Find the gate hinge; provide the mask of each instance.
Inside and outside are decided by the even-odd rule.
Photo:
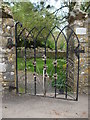
[[[17,45],[13,44],[13,42],[11,38],[9,38],[7,44],[7,48],[11,49],[13,47]]]

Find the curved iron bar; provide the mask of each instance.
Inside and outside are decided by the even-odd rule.
[[[27,60],[26,55],[26,39],[27,38],[23,37],[24,40],[25,52],[24,50],[25,54],[25,93],[27,93],[27,62],[26,58]],[[23,36],[23,34],[21,35]]]
[[[67,43],[67,45],[69,41],[73,33],[74,33],[75,36],[77,40],[78,44],[75,49],[75,51],[74,49],[75,54],[78,54],[75,52],[79,49],[80,43],[80,42],[76,34],[73,29],[69,26],[65,26],[59,34],[57,38],[57,41],[62,31],[66,28],[72,29],[71,30],[71,34],[70,34],[68,39],[66,40],[68,40]],[[78,60],[78,70],[77,83],[77,87],[76,100],[78,100],[78,88],[79,84],[78,86],[79,82],[78,84],[79,78],[79,63],[80,65],[79,60],[79,55],[76,55],[77,56]],[[68,63],[68,46],[67,48],[67,61]],[[66,99],[67,97],[67,86],[66,88]],[[67,78],[66,79],[66,85],[67,83]],[[67,63],[67,68],[66,69],[68,68],[68,64]],[[65,76],[67,77],[67,75]]]
[[[46,28],[49,32],[46,38],[46,42],[48,38],[50,34],[51,34],[55,41],[55,38],[52,32],[55,28],[57,28],[61,31],[58,35],[56,41],[58,41],[58,39],[61,33],[64,35],[65,40],[67,40],[66,36],[63,31],[66,27],[67,28],[71,29],[71,30],[74,34],[77,39],[78,43],[78,44],[77,48],[79,46],[80,42],[76,34],[72,28],[68,25],[66,26],[62,29],[61,30],[58,26],[54,26],[50,31],[46,26],[41,29],[36,37],[37,40],[37,38],[42,31]],[[69,37],[68,41],[70,39]],[[70,34],[70,36],[71,36],[71,35]]]
[[[22,28],[22,24],[19,22],[16,23],[16,32],[15,32],[17,37],[17,39],[16,39],[16,44],[18,39],[19,40],[20,37],[22,35],[22,37],[24,39],[24,46],[25,46],[25,93],[27,93],[27,68],[26,68],[26,40],[22,33],[26,30],[29,32],[26,28],[23,28],[22,31],[19,33],[19,35],[17,35],[17,25],[20,24]],[[20,92],[18,91],[18,72],[17,72],[17,80],[16,79],[17,93]],[[18,66],[16,65],[16,71],[18,71]],[[16,53],[17,53],[17,47],[16,47]],[[17,57],[16,57],[17,60]],[[16,60],[16,61],[18,61]],[[17,62],[16,62],[17,63]]]
[[[17,28],[18,23],[19,24],[21,28],[23,26],[21,22],[17,21],[15,24],[15,28]]]
[[[24,28],[21,32],[21,34],[18,34],[22,36],[24,43],[25,52],[24,50],[25,56],[24,54],[25,57],[25,93],[27,93],[27,66],[26,65],[27,65],[26,61],[27,63],[26,58],[26,39],[23,35],[23,33],[22,35],[23,31],[27,28]],[[18,40],[19,38],[21,36],[18,36]]]
[[[66,79],[65,83],[66,87],[65,86],[66,92],[65,90],[66,93],[65,94],[66,100],[67,98],[67,89],[68,83],[67,85],[68,77],[68,46],[69,40],[71,37],[73,33],[73,32],[72,30],[71,35],[70,33],[68,40],[67,38],[67,43],[66,56]]]
[[[34,42],[34,63],[36,63],[36,40],[33,36],[31,32],[36,29],[38,31],[39,31],[37,27],[35,27],[31,29],[26,37],[27,39],[30,34]],[[34,91],[35,89],[34,93],[36,96],[36,76],[34,76]],[[34,65],[34,71],[36,74],[36,65]],[[41,34],[43,38],[44,39],[45,39],[43,35]]]
[[[73,29],[69,26],[67,26],[69,25],[65,26],[59,34],[57,38],[57,41],[62,31],[66,28],[72,29],[70,30],[72,31],[68,39],[66,40],[68,40],[67,43],[67,45],[69,41],[73,33],[74,33],[75,36],[77,40],[78,44],[75,49],[77,51],[78,48],[79,50],[80,42],[76,34]],[[76,100],[78,100],[78,92],[79,80],[79,63],[80,65],[79,60],[79,55],[77,56],[78,58],[78,70],[77,83],[77,89],[76,96]],[[67,97],[67,86],[66,88],[66,99]],[[67,53],[68,55],[68,53],[69,52],[67,50]],[[68,56],[67,56],[67,60],[68,58]],[[66,83],[67,85],[67,80]],[[67,49],[68,50],[68,47],[67,48]],[[67,66],[68,68],[68,65]],[[67,76],[67,75],[66,74],[66,76]],[[66,77],[66,79],[67,79],[67,78]]]
[[[47,29],[49,32],[49,36],[51,34],[54,39],[55,42],[55,38],[52,32],[45,26],[46,27],[41,28],[41,29],[37,35],[36,37],[36,41],[38,37],[41,32],[45,29]],[[47,40],[47,37],[46,38]]]
[[[38,28],[37,27],[33,27],[29,32],[27,36],[25,37],[28,38],[30,34],[31,34],[32,39],[33,37],[32,35],[31,32],[35,29],[38,30]]]
[[[67,43],[69,43],[69,41],[73,33],[73,31],[71,31],[71,32],[68,39],[67,38]]]
[[[34,37],[31,32],[35,29],[38,29],[35,27],[31,29],[26,37],[26,40],[29,36],[30,34],[32,39],[33,39],[34,43],[34,63],[36,63],[36,38],[35,40]],[[34,75],[34,93],[36,96],[36,75]],[[34,71],[36,74],[36,64],[34,66]]]
[[[19,35],[18,34],[18,38],[22,35],[23,39],[24,37],[22,34],[26,29],[28,31],[28,35],[26,36],[25,41],[29,36],[30,34],[31,36],[31,37],[34,41],[34,38],[32,34],[30,33],[35,29],[37,28],[36,27],[32,28],[30,31],[26,28],[23,28]]]
[[[36,43],[36,42],[39,35],[40,35],[40,33],[44,40],[46,38],[42,35],[41,31],[40,31],[36,28],[35,27],[29,32],[33,31],[33,29],[35,29],[39,31],[35,39],[34,40],[34,61],[36,61],[36,48],[35,50],[36,46],[35,47]],[[43,90],[44,93],[44,96],[46,96],[46,77],[44,77],[44,92]],[[36,94],[36,77],[34,77],[35,85],[35,96]],[[45,57],[46,55],[46,42],[45,44]],[[46,75],[46,69],[44,69],[44,76]],[[44,65],[46,66],[46,58],[44,61]],[[34,72],[36,72],[36,65],[34,68]]]
[[[42,28],[41,29],[38,33],[35,39],[36,41],[34,42],[36,42],[39,35],[41,34],[44,40],[46,40],[46,38],[42,35],[42,31],[45,29],[48,29],[46,30],[50,31],[46,26]],[[44,80],[44,96],[46,96],[46,75],[45,77],[46,73],[46,69],[44,69],[44,77],[45,75]],[[46,58],[46,41],[44,42],[45,44],[45,48],[44,46],[45,50],[45,54],[44,52]],[[46,59],[45,57],[44,64],[46,67]],[[54,38],[54,42],[55,40],[55,39],[54,35],[50,32],[51,33],[53,38]]]
[[[74,34],[77,39],[78,43],[78,44],[77,48],[78,46],[79,48],[80,42],[76,34],[72,28],[68,25],[64,27],[58,35],[57,39],[57,41],[59,37],[62,32],[62,31],[66,28],[72,29],[71,30]],[[59,29],[60,29],[60,28],[59,27]]]
[[[18,36],[19,38],[26,29],[28,32],[29,32],[27,28],[23,28],[21,32],[20,32]]]
[[[56,41],[54,36],[55,46],[55,62],[57,59],[57,39]],[[52,34],[52,31],[56,28],[58,28],[60,31],[59,27],[55,26],[50,30],[50,31],[46,38],[46,43],[48,38],[50,34],[51,32]],[[56,86],[57,82],[57,78],[56,76],[55,79],[55,97],[56,99],[56,94],[57,90]],[[57,77],[57,75],[57,66],[55,66],[55,73]],[[64,33],[63,32],[62,30],[63,36],[64,34],[65,39],[67,39]]]
[[[34,43],[34,62],[36,63],[36,40],[32,34],[31,32],[35,29],[38,31],[39,31],[37,27],[35,27],[31,29],[26,37],[26,40],[30,34],[32,39],[33,39]],[[35,89],[34,93],[36,96],[36,76],[34,76],[34,91]],[[34,67],[34,72],[36,72],[36,65]],[[43,35],[41,34],[44,39],[45,39]]]
[[[73,33],[73,32],[76,38],[77,38],[78,46],[75,48],[78,49],[80,45],[80,42],[75,32],[74,31],[70,26],[65,26],[62,30],[59,27],[55,26],[52,29],[50,32],[52,32],[54,28],[55,29],[55,27],[58,28],[61,31],[58,35],[56,41],[58,41],[58,39],[61,33],[64,35],[65,39],[67,41],[67,45]],[[68,28],[71,29],[71,34],[70,34],[68,39],[66,38],[66,35],[63,33],[63,31],[65,28]],[[79,80],[79,68],[78,68],[78,78],[77,78],[77,94],[76,95],[77,95],[76,101],[78,99],[78,80]],[[57,56],[56,54],[57,54],[57,48],[55,44],[55,53],[56,53],[55,56]],[[67,98],[67,87],[66,87],[66,98]],[[79,66],[79,56],[78,56],[78,66]],[[46,40],[47,40],[50,34],[50,33],[48,35]],[[56,93],[56,86],[55,86],[55,93]],[[67,53],[67,59],[68,59],[68,53]],[[68,47],[67,47],[67,51],[68,51]],[[66,84],[67,84],[67,80],[66,80]],[[67,68],[68,68],[68,65],[67,65]],[[55,70],[55,72],[57,71]],[[55,59],[57,59],[55,58]],[[56,80],[55,81],[56,82]],[[56,95],[55,96],[56,97]],[[56,69],[56,68],[55,68]],[[66,75],[67,76],[67,75]],[[66,78],[67,79],[67,78]]]
[[[40,33],[45,29],[47,29],[49,32],[48,36],[51,34],[54,40],[55,43],[55,38],[52,32],[51,32],[46,26],[42,28],[39,32],[36,38],[37,39]],[[46,77],[44,77],[44,96],[46,96],[46,90],[47,92],[46,88],[47,90],[46,85]],[[46,43],[48,38],[47,35],[45,39],[44,37],[45,41],[45,54],[44,52],[45,55],[45,59],[46,57]],[[55,79],[55,98],[56,96],[56,77]],[[46,67],[46,63],[47,59],[44,60],[44,64]],[[44,75],[46,75],[46,69],[44,69]],[[58,55],[55,55],[55,60],[58,58],[56,56]],[[56,66],[55,69],[55,74],[57,71],[56,70]],[[55,50],[56,54],[58,53],[56,52],[57,50],[56,51],[57,47]]]
[[[19,24],[21,28],[23,26],[21,22],[20,23],[19,21],[15,23],[15,43],[17,48],[18,35],[17,32],[17,27]]]
[[[18,69],[17,56],[17,39],[18,41],[17,34],[17,27],[19,23],[20,27],[22,27],[22,24],[20,22],[16,22],[15,25],[15,40],[16,52],[16,81],[15,82],[16,86],[15,84],[16,88],[16,93],[18,93]]]
[[[39,29],[37,27],[33,27],[29,32],[27,36],[26,35],[26,40],[29,36],[30,35],[32,36],[30,37],[34,40],[33,41],[35,40],[36,42],[37,39],[33,37],[32,33],[31,32],[36,29],[38,32],[39,33]],[[45,39],[43,35],[42,34],[41,32],[40,34],[42,35],[43,39]]]
[[[52,31],[56,28],[58,28],[61,32],[61,30],[58,26],[54,26],[50,31],[46,38],[46,42],[51,32],[53,34]],[[65,38],[66,40],[66,37],[64,33],[63,32],[62,30],[62,32]],[[55,39],[55,37],[53,38]],[[55,35],[53,35],[53,36],[54,36]],[[57,40],[55,40],[55,41],[56,41]]]
[[[51,34],[54,40],[55,44],[55,62],[57,59],[57,41],[55,41],[55,38],[51,30],[50,31],[47,27],[43,27],[40,32],[41,33],[44,29],[48,29],[49,32],[47,36],[46,35],[45,44],[45,56],[46,58],[46,43],[49,36]],[[46,96],[46,76],[44,79],[44,96]],[[55,76],[55,99],[56,97],[56,80],[57,78]],[[55,74],[57,74],[57,67],[55,65]],[[44,63],[46,66],[46,59],[45,59]],[[44,71],[44,74],[46,74],[46,68]],[[54,28],[55,28],[55,27],[54,26]]]

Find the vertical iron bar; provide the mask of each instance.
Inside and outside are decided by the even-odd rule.
[[[57,41],[55,41],[55,62],[57,59]],[[57,80],[56,82],[57,78],[55,76],[55,99],[56,97],[56,93],[57,91],[56,86]],[[57,74],[57,68],[55,64],[55,74]]]
[[[66,90],[65,98],[67,99],[67,87],[68,75],[68,42],[67,40],[67,44],[66,55],[66,84],[65,82],[66,86],[65,84],[66,88],[65,87]]]
[[[44,87],[45,91],[44,92],[44,96],[46,96],[46,76],[45,78],[46,72],[46,68],[44,71]],[[46,41],[45,43],[45,60],[44,63],[46,67]]]
[[[16,54],[16,93],[20,92],[18,90],[18,70],[17,57],[17,39],[18,41],[17,32],[17,22],[15,25],[15,42]]]
[[[24,39],[25,51],[25,93],[27,93],[27,66],[26,63],[27,65],[26,60],[26,39]]]
[[[80,58],[78,54],[78,70],[77,83],[77,88],[76,97],[76,101],[78,101],[78,95],[79,83],[79,68],[80,60],[79,62]]]
[[[34,64],[36,61],[36,40],[34,38]],[[34,93],[36,96],[36,75],[35,73],[34,80],[34,91],[35,89]],[[34,71],[36,74],[36,65],[34,65]]]

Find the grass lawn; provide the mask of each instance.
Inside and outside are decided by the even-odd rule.
[[[58,62],[57,67],[57,76],[58,74],[57,81],[57,87],[61,87],[65,85],[66,75],[66,60],[64,59],[57,59],[57,64]],[[52,78],[52,86],[54,86],[55,82],[54,84],[55,81],[53,77],[54,72],[55,74],[55,69],[53,65],[53,63],[54,59],[49,59],[48,57],[47,62],[47,67],[48,65],[47,70],[47,72],[50,78]],[[43,58],[37,58],[36,61],[36,72],[41,75],[43,74],[43,70],[44,62],[42,59]],[[34,72],[34,68],[33,63],[34,59],[27,59],[27,63],[26,61],[27,65],[27,71]],[[25,70],[25,62],[24,58],[18,58],[18,70]]]
[[[66,65],[66,60],[64,59],[57,59],[58,64],[57,65],[57,75],[59,73],[60,75],[60,71],[61,73],[64,69],[65,71]],[[36,61],[36,66],[37,70],[36,68],[37,73],[41,74],[42,76],[43,71],[42,73],[43,69],[44,62],[41,58],[37,58]],[[54,59],[47,59],[47,63],[46,63],[48,67],[47,70],[47,72],[50,76],[51,70],[53,75],[54,73],[54,68],[53,63]],[[27,71],[34,72],[34,68],[33,63],[34,59],[27,59],[26,63],[27,65]],[[24,70],[25,68],[25,62],[23,58],[18,58],[18,70]]]

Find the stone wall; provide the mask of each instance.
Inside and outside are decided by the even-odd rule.
[[[1,4],[1,0],[0,3],[0,42],[2,38],[2,13]],[[1,87],[2,75],[1,71],[0,74],[0,89]],[[1,64],[1,58],[2,54],[1,56],[1,50],[0,53],[0,62]],[[0,43],[0,48],[1,46],[1,41]],[[1,69],[1,65],[0,64],[0,69]],[[1,88],[0,90],[1,92]]]
[[[42,57],[45,53],[45,49],[43,48],[39,48],[41,47],[37,48],[36,49],[36,57],[38,58],[42,58]],[[34,58],[34,49],[31,49],[27,48],[26,50],[26,54],[27,58]],[[55,50],[50,50],[49,48],[46,52],[47,56],[47,58],[51,58],[55,59]],[[66,58],[66,52],[64,51],[60,51],[58,50],[57,54],[57,58]],[[18,48],[18,56],[22,58],[23,58],[23,57],[25,53],[25,52],[24,48]]]
[[[89,42],[90,34],[89,36],[90,32],[90,15],[86,13],[81,10],[80,9],[80,5],[78,3],[78,1],[74,8],[72,12],[70,13],[69,22],[71,26],[74,30],[75,31],[77,31],[77,28],[79,28],[78,30],[80,31],[76,32],[80,42],[80,48],[82,51],[83,49],[85,53],[80,53],[80,60],[79,75],[79,92],[82,93],[86,93],[87,95],[88,91],[88,85],[89,87],[88,81],[89,69],[88,67],[89,63],[88,65],[89,61],[89,44],[90,40]],[[76,75],[77,73],[77,65],[78,61],[75,57],[74,55],[74,68],[75,66],[74,74],[74,78],[76,81],[77,77]],[[82,31],[82,28],[84,28],[83,30],[87,29],[86,30],[86,34],[85,31]]]
[[[88,91],[88,60],[89,56],[88,58],[88,53],[89,47],[88,47],[89,33],[88,29],[89,30],[88,28],[90,24],[90,18],[85,19],[87,20],[76,20],[73,25],[74,27],[75,32],[77,28],[86,28],[86,33],[82,34],[77,33],[77,35],[79,39],[80,43],[80,48],[82,51],[83,49],[85,53],[80,53],[80,66],[79,71],[80,69],[79,74],[79,92],[82,93],[86,93],[87,95]],[[75,65],[77,66],[77,61],[75,61]]]
[[[2,78],[1,81],[2,79],[2,84],[4,87],[8,87],[6,86],[16,83],[14,82],[15,80],[15,71],[14,64],[15,62],[14,63],[15,57],[15,48],[13,47],[10,49],[7,47],[9,39],[13,39],[12,40],[14,44],[15,39],[14,38],[15,34],[14,36],[14,22],[11,11],[10,10],[8,7],[9,6],[2,5],[3,10],[2,13],[2,22],[0,22],[0,74]]]

